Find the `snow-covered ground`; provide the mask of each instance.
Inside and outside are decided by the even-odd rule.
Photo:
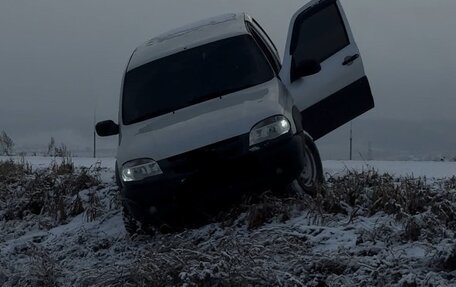
[[[62,158],[47,157],[39,156],[28,156],[24,158],[17,156],[0,156],[0,161],[4,161],[7,160],[12,159],[19,162],[23,159],[29,163],[35,168],[40,168],[47,167],[55,161],[61,162]],[[99,158],[77,157],[72,157],[71,159],[75,166],[82,167],[89,167],[94,165],[98,163],[103,167],[108,168],[113,168],[115,163],[115,158]]]
[[[374,169],[382,173],[386,172],[396,176],[410,176],[415,177],[440,178],[446,178],[456,176],[456,162],[424,161],[336,161],[328,160],[323,162],[324,170],[326,174],[335,175],[340,173],[344,174],[347,170],[355,170],[360,171],[365,170]],[[113,168],[115,164],[115,158],[97,158],[73,157],[72,160],[76,166],[83,167],[90,167],[96,163],[100,163],[102,167]],[[27,162],[31,163],[35,167],[46,167],[56,159],[49,157],[34,157],[30,156],[25,158]],[[10,159],[20,161],[22,157],[12,157],[0,156],[0,161]]]
[[[456,286],[456,261],[452,263],[453,249],[456,245],[455,234],[455,214],[448,214],[448,229],[437,226],[425,226],[428,210],[402,217],[402,213],[388,214],[383,211],[363,213],[352,207],[346,207],[350,212],[336,212],[328,214],[318,206],[318,200],[307,203],[291,201],[289,210],[282,214],[273,214],[270,219],[255,227],[249,226],[252,217],[265,210],[265,204],[254,205],[230,220],[225,219],[205,226],[176,233],[129,239],[123,227],[120,207],[113,203],[118,193],[113,181],[114,159],[73,158],[74,165],[81,167],[89,167],[100,161],[102,183],[96,188],[81,192],[81,198],[92,192],[96,192],[100,201],[98,213],[95,220],[89,221],[85,212],[70,218],[64,224],[50,228],[37,216],[27,216],[20,220],[1,220],[0,225],[0,286],[7,286],[151,286],[158,285],[177,286],[243,286],[247,285],[298,286]],[[395,177],[426,177],[426,183],[434,197],[441,191],[452,205],[456,200],[456,190],[451,186],[444,189],[445,181],[456,175],[456,163],[440,162],[359,162],[325,161],[323,165],[327,178],[341,177],[353,171],[377,170],[381,173],[389,173]],[[47,167],[53,160],[49,158],[30,157],[25,159],[36,169]],[[279,211],[287,201],[282,199],[271,199],[268,203]],[[333,183],[335,187],[350,188],[354,183],[348,180],[347,185]],[[368,194],[370,190],[367,185],[363,190]],[[401,185],[399,179],[393,184]]]
[[[422,161],[323,161],[325,172],[333,175],[348,170],[355,170],[360,171],[365,170],[374,169],[381,173],[388,173],[397,176],[426,177],[430,179],[435,178],[435,179],[448,178],[456,176],[456,162]]]
[[[456,176],[456,162],[426,161],[340,161],[328,160],[323,162],[323,166],[325,173],[332,175],[342,174],[349,170],[355,170],[360,171],[365,170],[374,169],[382,173],[386,172],[396,176],[428,177],[429,178],[446,178]],[[113,168],[116,161],[114,158],[99,158],[73,157],[72,160],[76,166],[83,167],[89,167],[97,163],[101,163],[101,167]],[[24,159],[35,167],[46,167],[56,159],[51,157],[31,156]],[[0,156],[0,161],[4,160],[13,159],[18,161],[22,158],[18,156],[12,157]]]

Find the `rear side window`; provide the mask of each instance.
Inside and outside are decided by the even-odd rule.
[[[332,4],[310,15],[305,13],[301,19],[297,19],[296,27],[299,28],[293,33],[295,38],[291,47],[291,52],[297,64],[298,63],[305,60],[315,60],[321,63],[325,60],[350,44],[343,20],[336,4]]]

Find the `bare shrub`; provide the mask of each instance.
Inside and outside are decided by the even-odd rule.
[[[24,161],[18,162],[20,163],[13,161],[15,160],[10,159],[5,161],[0,161],[0,183],[6,184],[10,184],[16,182],[18,178],[19,179],[27,177],[28,175],[32,174],[32,170],[31,165]]]
[[[424,229],[436,232],[440,226],[449,227],[456,231],[456,196],[449,192],[453,187],[451,180],[445,182],[443,190],[437,190],[424,178],[401,177],[397,178],[389,174],[381,174],[373,169],[362,171],[349,171],[341,176],[330,176],[319,194],[314,198],[301,194],[297,196],[292,194],[278,195],[267,192],[259,196],[246,196],[240,204],[232,208],[215,220],[229,225],[239,221],[240,217],[245,222],[249,229],[255,229],[273,221],[283,222],[291,217],[295,211],[306,209],[319,218],[315,222],[322,222],[326,219],[330,219],[334,215],[344,215],[349,217],[348,223],[352,222],[357,216],[364,216],[369,217],[379,213],[383,213],[394,216],[403,223],[404,228],[403,239],[415,241],[422,235],[428,236],[431,232],[421,232],[426,223],[432,225]],[[418,219],[417,215],[423,215]]]
[[[409,177],[395,178],[388,174],[380,174],[374,170],[360,172],[352,171],[341,177],[330,177],[328,180],[327,193],[322,203],[326,212],[340,212],[344,210],[347,213],[355,208],[359,209],[359,215],[370,216],[378,212],[385,212],[385,213],[398,216],[398,218],[410,216],[422,213],[429,208],[433,198],[436,198],[437,194],[427,182],[425,178],[413,178]]]
[[[91,270],[83,276],[82,285],[87,286],[391,286],[425,286],[436,277],[449,275],[456,267],[456,252],[447,250],[443,256],[434,249],[444,237],[451,243],[455,231],[454,216],[456,212],[456,193],[448,189],[443,189],[443,184],[407,177],[397,178],[387,174],[379,174],[374,169],[362,172],[349,171],[346,175],[329,178],[324,191],[315,198],[304,195],[276,195],[268,192],[258,196],[246,196],[241,203],[218,217],[216,223],[194,231],[189,230],[173,234],[156,234],[153,240],[137,238],[130,243],[141,248],[135,255],[131,265],[121,267],[117,265],[107,270]],[[340,247],[332,251],[326,250],[338,236],[333,228],[349,232],[342,237],[349,236],[354,229],[357,239],[356,246]],[[422,258],[410,257],[400,251],[415,246],[425,246],[427,254]],[[290,218],[294,219],[291,224],[276,224]],[[407,276],[416,269],[419,277]],[[358,216],[365,217],[359,222],[354,222]],[[379,219],[371,224],[373,215]],[[431,257],[436,257],[436,264],[432,262]],[[292,218],[298,214],[299,218]]]
[[[254,205],[249,209],[248,214],[247,220],[249,229],[257,228],[267,223],[277,214],[276,211],[275,206],[269,203],[260,203],[262,204]]]
[[[61,270],[56,261],[51,256],[47,250],[38,244],[22,242],[14,248],[14,253],[20,255],[17,260],[8,260],[8,258],[0,257],[0,266],[2,270],[0,272],[0,285],[5,287],[14,286],[30,286],[45,287],[62,286],[58,282],[58,278],[61,274]]]
[[[446,270],[455,271],[456,269],[456,245],[455,245],[448,255],[444,258],[443,259],[441,263],[441,267]]]
[[[317,204],[320,208],[321,213],[327,212],[336,214],[340,213],[348,215],[353,213],[352,207],[361,205],[365,200],[367,188],[368,188],[380,180],[376,172],[372,170],[364,171],[360,173],[353,171],[348,171],[348,173],[341,177],[329,177],[324,188],[325,190],[325,196],[317,197]]]
[[[71,153],[66,145],[62,143],[60,146],[56,146],[54,149],[54,156],[57,157],[66,158],[71,157]]]
[[[285,198],[279,198],[271,195],[267,193],[260,195],[258,203],[246,205],[247,209],[247,224],[249,229],[254,229],[264,225],[264,224],[269,223],[275,218],[282,222],[286,221],[290,218],[290,214],[294,208],[293,203],[284,204]]]
[[[59,163],[55,161],[48,168],[44,168],[33,170],[29,164],[25,162],[16,162],[11,160],[0,162],[0,220],[11,220],[22,219],[27,215],[46,216],[52,218],[54,225],[65,222],[71,216],[77,215],[94,206],[94,196],[88,198],[87,202],[83,201],[79,194],[82,191],[92,189],[100,185],[99,172],[99,165],[88,168],[75,168],[70,158]],[[95,215],[92,210],[91,219]]]
[[[14,141],[9,137],[5,131],[1,131],[3,132],[0,135],[0,152],[4,155],[8,155],[6,156],[12,155],[14,147]]]
[[[71,156],[64,156],[66,157],[62,157],[61,161],[59,162],[56,160],[54,160],[51,166],[52,171],[58,175],[73,174],[75,169],[73,161]]]
[[[380,223],[376,222],[374,226],[370,229],[368,230],[364,230],[358,235],[357,242],[358,245],[362,243],[369,242],[375,243],[380,242],[390,242],[393,240],[394,232],[390,225],[384,223]]]
[[[85,216],[88,222],[93,221],[99,217],[101,210],[101,206],[100,201],[96,193],[94,192],[90,192],[88,196],[89,197],[88,201],[87,206],[85,209]]]
[[[75,175],[74,180],[73,179],[74,184],[72,185],[75,190],[81,190],[86,189],[100,185],[99,172],[101,171],[100,164],[101,163],[98,163],[94,165],[89,167],[81,167]]]
[[[414,218],[410,218],[405,225],[405,229],[403,234],[403,238],[406,240],[411,241],[418,241],[420,237],[421,233],[421,228]]]
[[[344,273],[348,266],[348,262],[339,258],[338,259],[330,258],[320,258],[322,259],[317,259],[313,262],[309,268],[310,269],[309,271],[313,273],[318,273],[326,275],[332,274],[341,275]]]
[[[455,190],[456,188],[456,176],[454,176],[449,179],[445,181],[445,188],[448,190]]]
[[[47,287],[58,286],[57,279],[58,270],[55,261],[51,258],[49,254],[46,250],[35,245],[31,245],[26,251],[25,255],[29,257],[32,262],[29,269],[27,270],[27,274],[20,279],[17,286],[40,286]]]
[[[80,196],[77,194],[75,199],[74,200],[71,204],[69,214],[71,216],[75,216],[84,212],[84,206]]]
[[[227,210],[223,210],[215,217],[214,221],[219,222],[224,226],[230,226],[234,224],[246,224],[249,229],[256,229],[268,223],[274,222],[284,222],[292,217],[292,215],[298,211],[302,210],[309,205],[308,200],[288,194],[273,194],[269,191],[261,194],[247,194],[242,198],[240,203],[233,206]]]
[[[151,248],[140,253],[129,268],[120,273],[114,270],[100,274],[86,276],[82,285],[99,286],[270,286],[283,285],[278,282],[291,284],[297,279],[289,273],[274,271],[268,268],[269,262],[265,259],[271,251],[267,248],[260,248],[249,242],[237,242],[231,238],[227,238],[218,245],[216,250],[196,250],[192,243],[181,238],[171,235],[165,237],[157,243],[158,248]],[[284,252],[290,252],[289,247],[284,247]],[[307,248],[304,244],[301,249]],[[288,241],[283,241],[284,245]],[[296,253],[300,251],[294,249]]]
[[[403,224],[403,230],[400,235],[403,240],[412,241],[423,239],[433,242],[444,236],[447,228],[456,232],[456,194],[450,191],[454,189],[454,178],[447,180],[440,184],[430,182],[425,178],[400,177],[396,178],[388,174],[380,174],[374,170],[360,172],[350,171],[344,176],[328,178],[324,199],[315,199],[322,208],[322,213],[337,214],[341,213],[350,216],[350,223],[356,215],[369,217],[381,212],[393,216]],[[374,241],[378,239],[388,241],[387,237],[392,235],[392,231],[384,230],[377,227],[363,235],[363,240]]]
[[[393,202],[388,196],[399,192],[396,186],[395,180],[391,175],[387,174],[382,175],[373,169],[361,172],[353,171],[348,171],[344,176],[336,177],[328,177],[325,195],[322,199],[321,206],[325,212],[352,215],[355,208],[358,214],[363,214],[370,213],[371,215],[381,210],[384,211],[389,210],[388,213],[394,213],[396,208]]]
[[[55,149],[56,145],[55,140],[52,136],[48,145],[47,155],[50,156],[55,156]]]

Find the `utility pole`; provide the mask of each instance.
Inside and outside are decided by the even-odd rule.
[[[93,127],[93,158],[96,158],[96,132],[95,128],[96,118],[96,106],[94,110]]]
[[[352,156],[353,140],[353,126],[351,121],[350,124],[350,152],[349,157],[350,161],[352,160]]]
[[[367,156],[367,160],[373,160],[372,142],[370,141],[368,141],[368,147]]]

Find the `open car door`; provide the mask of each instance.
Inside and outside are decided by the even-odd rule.
[[[296,105],[301,112],[303,128],[316,140],[374,107],[374,102],[368,80],[365,74],[362,59],[339,0],[313,0],[295,14],[291,21],[280,77],[293,97]]]

